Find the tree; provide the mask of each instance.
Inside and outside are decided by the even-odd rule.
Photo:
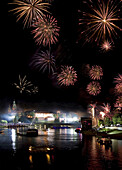
[[[105,117],[104,122],[105,127],[106,126],[110,126],[110,118],[109,117]]]
[[[98,122],[98,124],[99,128],[102,123],[103,126],[104,123],[102,119],[101,118]]]
[[[122,124],[122,119],[120,114],[118,113],[114,114],[114,116],[112,118],[113,123],[115,126],[118,122],[118,124]]]
[[[118,124],[117,123],[117,117],[113,117],[112,120],[114,125]]]
[[[117,124],[122,124],[122,117],[118,117],[117,120]]]

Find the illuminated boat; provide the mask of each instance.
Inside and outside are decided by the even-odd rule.
[[[77,128],[76,127],[75,132],[80,133],[82,132],[82,129],[81,128]]]
[[[30,153],[34,153],[41,152],[45,153],[49,152],[54,151],[54,148],[53,147],[45,146],[29,146],[29,149],[28,149]]]

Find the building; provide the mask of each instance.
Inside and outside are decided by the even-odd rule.
[[[54,113],[50,112],[35,112],[35,118],[39,119],[38,120],[38,122],[50,121],[54,121],[55,120]]]

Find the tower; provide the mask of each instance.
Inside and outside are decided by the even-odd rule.
[[[10,104],[8,108],[8,113],[11,113],[11,109]]]
[[[14,99],[12,107],[13,112],[14,111],[16,111],[17,107]]]

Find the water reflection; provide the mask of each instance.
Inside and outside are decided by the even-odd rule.
[[[12,144],[12,148],[15,152],[16,150],[16,131],[17,130],[13,129],[11,131],[12,135],[11,133]]]
[[[51,162],[50,155],[48,154],[46,154],[47,159],[47,163],[50,164],[51,164]]]
[[[8,155],[8,161],[5,153],[5,156],[1,158],[3,161],[4,157],[11,165],[13,165],[12,162],[16,162],[17,166],[21,169],[24,169],[25,165],[27,169],[35,169],[33,168],[41,169],[41,167],[48,167],[50,170],[52,166],[52,170],[58,169],[60,164],[62,169],[68,169],[72,168],[73,170],[72,166],[75,165],[75,169],[79,167],[80,165],[83,170],[85,170],[100,169],[98,170],[117,169],[122,169],[122,140],[120,140],[112,139],[112,147],[106,148],[105,145],[101,145],[97,142],[96,137],[89,136],[85,136],[80,133],[79,134],[75,132],[75,129],[49,129],[44,131],[40,130],[39,135],[40,136],[34,137],[18,136],[15,129],[5,129],[4,131],[4,135],[0,134],[0,150],[11,149],[15,151],[10,160]],[[30,146],[41,146],[42,148],[46,147],[47,148],[51,146],[55,148],[56,148],[56,152],[51,153],[47,151],[42,153],[41,152],[41,151],[37,153],[32,153],[28,150]],[[21,159],[21,164],[20,162]]]
[[[91,139],[89,138],[85,138],[85,144],[83,148],[82,156],[86,162],[85,161],[84,168],[85,168],[89,170],[93,169],[97,169],[101,170],[106,169],[121,169],[122,167],[122,140],[112,140],[112,145],[111,147],[107,147],[104,145],[100,145],[100,144],[96,142],[96,137],[92,137]]]
[[[32,156],[33,155],[29,155],[29,160],[31,164],[33,163]]]

